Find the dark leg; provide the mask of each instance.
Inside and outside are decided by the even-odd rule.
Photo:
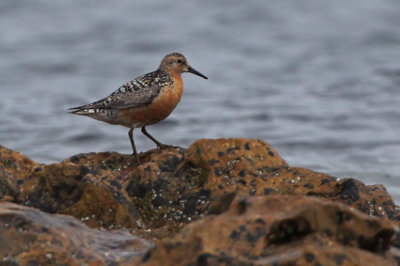
[[[142,133],[150,139],[156,144],[158,148],[165,148],[169,146],[167,145],[165,145],[161,143],[158,141],[153,137],[146,131],[145,127],[142,127],[141,132],[142,130]]]
[[[137,152],[134,142],[133,136],[133,132],[134,128],[131,128],[128,133],[128,134],[132,148],[133,149],[133,153],[138,163],[140,164],[140,162]]]

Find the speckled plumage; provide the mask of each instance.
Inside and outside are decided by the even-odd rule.
[[[92,118],[112,124],[121,125],[130,128],[129,135],[133,151],[137,158],[137,154],[133,139],[133,129],[141,127],[144,134],[157,144],[159,148],[167,146],[162,144],[155,139],[146,131],[145,126],[156,123],[166,118],[173,110],[180,100],[183,90],[183,83],[181,77],[181,73],[186,72],[191,72],[206,79],[208,78],[189,66],[185,57],[178,53],[173,53],[164,57],[158,69],[154,71],[134,79],[124,84],[108,96],[92,103],[76,107],[70,109],[73,114],[88,116]]]
[[[168,87],[174,87],[174,82],[170,75],[165,71],[159,69],[144,75],[143,75],[124,84],[108,96],[98,101],[85,105],[73,108],[72,109],[74,114],[85,115],[93,118],[102,121],[112,124],[117,124],[130,127],[134,124],[129,121],[122,121],[118,118],[119,112],[123,109],[138,108],[148,106],[153,102],[154,98],[160,95],[162,89]]]
[[[93,103],[81,106],[76,108],[83,109],[118,109],[142,107],[151,103],[154,98],[158,95],[163,87],[169,86],[173,86],[173,81],[170,75],[168,75],[165,71],[157,70],[156,71],[143,75],[124,84],[119,88],[107,97]]]

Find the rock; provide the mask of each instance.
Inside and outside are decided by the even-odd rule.
[[[215,199],[218,195],[233,192],[246,195],[267,195],[271,194],[310,195],[345,203],[352,206],[365,213],[392,219],[396,218],[395,205],[391,197],[382,185],[367,186],[357,180],[349,178],[341,180],[323,173],[316,172],[303,168],[289,166],[269,144],[259,140],[237,139],[220,139],[216,140],[200,140],[191,145],[185,153],[185,158],[197,171],[202,173],[202,178],[206,181],[203,187],[213,192],[211,198]]]
[[[44,212],[68,214],[80,219],[91,227],[118,228],[130,228],[147,232],[151,229],[152,237],[161,238],[174,234],[185,224],[200,218],[209,211],[215,213],[223,211],[230,204],[229,195],[239,194],[244,195],[310,195],[345,203],[367,214],[393,219],[397,219],[394,202],[383,186],[367,186],[354,179],[338,180],[334,177],[302,168],[290,167],[271,146],[261,140],[241,139],[219,139],[215,140],[200,140],[191,145],[187,150],[179,149],[152,150],[145,154],[141,154],[142,165],[138,165],[130,155],[122,155],[114,152],[81,154],[73,156],[60,163],[45,165],[39,165],[22,155],[2,147],[0,151],[2,155],[2,176],[0,184],[0,194],[6,200],[38,208]]]
[[[89,228],[81,222],[70,216],[62,215],[51,215],[32,208],[10,203],[0,203],[0,255],[2,265],[80,265],[84,264],[88,265],[115,265],[124,262],[132,261],[137,257],[141,256],[151,246],[150,242],[138,238],[123,230],[117,231],[94,230]]]
[[[10,201],[14,200],[18,192],[17,183],[23,182],[26,177],[39,165],[27,157],[15,151],[10,150],[0,144],[0,199],[5,199]]]
[[[106,167],[103,161],[105,157],[115,163],[119,160],[123,159],[124,156],[114,153],[104,153],[100,154],[78,155],[60,163],[55,164],[43,165],[33,170],[18,187],[19,191],[14,202],[35,207],[47,212],[54,213],[68,214],[80,219],[88,225],[92,227],[120,228],[125,227],[136,227],[137,215],[130,199],[117,180],[122,178],[115,165]],[[79,160],[83,161],[79,164],[74,163],[70,160]],[[94,161],[84,162],[88,157]],[[125,155],[125,160],[129,161],[129,157]]]
[[[235,199],[228,211],[219,215],[211,215],[192,223],[179,232],[175,237],[161,241],[142,258],[143,265],[311,265],[395,265],[395,258],[388,250],[393,232],[392,224],[386,219],[381,219],[361,213],[346,205],[319,199],[314,197],[272,195],[268,196],[255,196]]]
[[[342,258],[344,264],[366,258],[392,262],[395,256],[387,250],[389,245],[388,238],[393,235],[393,249],[400,247],[400,235],[396,229],[400,224],[400,218],[391,197],[382,185],[367,186],[357,180],[350,178],[340,180],[326,174],[303,168],[289,166],[270,145],[260,140],[246,139],[226,139],[208,140],[204,139],[194,142],[187,150],[179,148],[157,149],[140,154],[141,165],[130,155],[124,155],[114,152],[79,154],[58,163],[44,165],[36,163],[23,155],[0,146],[0,200],[33,207],[50,214],[66,214],[74,217],[92,228],[107,230],[129,229],[131,234],[156,243],[160,240],[167,241],[157,246],[155,250],[143,257],[156,264],[167,256],[178,264],[186,260],[191,262],[196,257],[199,264],[218,264],[223,262],[227,264],[270,264],[275,261],[291,264],[291,257],[283,251],[292,250],[293,261],[299,262],[320,261],[333,265],[348,248],[347,256]],[[263,211],[257,214],[264,220],[262,231],[241,232],[232,221],[244,221],[239,212],[247,213],[248,208],[255,217],[258,209]],[[231,247],[222,253],[218,251],[218,239],[210,235],[210,241],[202,239],[207,234],[224,232],[228,229],[237,231],[240,236],[238,240],[227,242]],[[280,202],[280,206],[269,203],[273,211],[262,206],[250,207],[261,202],[271,202],[270,198]],[[188,236],[192,242],[184,245],[188,249],[186,254],[180,250],[184,248],[176,243],[184,241]],[[196,225],[195,233],[202,232],[197,239],[186,231]],[[248,241],[243,235],[252,238],[258,232],[263,240]],[[126,259],[126,264],[141,263],[141,258]],[[278,256],[270,255],[275,253],[290,258],[286,262]],[[262,230],[253,224],[257,221],[249,220],[253,230]],[[246,252],[242,253],[232,252],[238,247]],[[205,242],[213,248],[202,250]],[[343,222],[341,226],[333,224],[339,220]],[[291,227],[293,218],[297,227]],[[239,214],[232,216],[233,209]],[[295,215],[296,209],[303,210]],[[290,223],[279,222],[289,219]],[[363,234],[359,229],[368,230]],[[387,253],[386,257],[378,252]],[[295,202],[302,202],[305,207]],[[241,202],[238,198],[247,199]]]

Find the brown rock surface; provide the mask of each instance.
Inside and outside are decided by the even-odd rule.
[[[17,185],[18,180],[24,180],[26,176],[30,174],[33,170],[35,168],[39,165],[27,157],[15,151],[10,150],[0,144],[0,199],[15,200],[15,196],[18,192]]]
[[[175,232],[185,224],[202,217],[209,210],[210,204],[212,213],[220,211],[221,206],[229,204],[230,194],[257,195],[282,194],[301,195],[312,195],[345,203],[371,215],[396,218],[395,205],[383,186],[366,186],[355,179],[346,179],[337,181],[334,177],[302,168],[290,167],[271,146],[261,140],[239,139],[219,139],[215,140],[200,140],[191,145],[186,151],[181,149],[154,150],[142,155],[142,164],[138,166],[130,155],[122,155],[114,152],[81,154],[71,157],[60,163],[45,165],[37,164],[22,155],[0,147],[2,176],[0,184],[0,193],[4,199],[17,203],[35,207],[47,212],[69,214],[82,220],[91,227],[147,229],[156,229],[163,233],[158,237]]]
[[[153,241],[172,237],[186,225],[198,220],[195,224],[206,231],[209,227],[220,226],[214,230],[225,231],[224,222],[210,222],[211,217],[226,219],[225,224],[230,225],[231,218],[227,213],[232,213],[231,202],[238,197],[254,197],[283,199],[288,194],[302,202],[315,199],[320,207],[323,201],[333,208],[348,213],[357,212],[352,219],[353,223],[346,223],[346,228],[357,227],[358,222],[372,221],[356,211],[385,220],[376,227],[369,225],[368,229],[381,227],[387,229],[387,221],[391,220],[391,224],[400,224],[393,200],[382,185],[367,186],[357,180],[350,178],[339,180],[329,175],[298,167],[290,167],[269,144],[259,140],[247,139],[227,139],[203,140],[193,143],[187,150],[179,149],[152,150],[140,155],[142,164],[138,165],[131,155],[124,155],[114,152],[92,153],[75,155],[59,163],[45,165],[36,163],[23,155],[0,146],[0,200],[7,201],[34,207],[49,213],[67,214],[79,219],[92,228],[117,229],[127,228],[134,235]],[[362,257],[382,259],[386,262],[394,257],[378,256],[378,251],[371,252],[355,243],[353,236],[360,232],[354,228],[349,231],[352,235],[350,243],[340,239],[338,235],[329,235],[318,226],[317,233],[306,233],[301,241],[290,241],[284,244],[264,246],[265,252],[256,259],[231,253],[234,246],[239,245],[246,249],[256,252],[251,243],[245,241],[231,242],[232,250],[227,250],[222,254],[217,249],[203,254],[197,254],[198,250],[196,239],[185,245],[190,252],[179,254],[157,246],[157,256],[148,261],[156,263],[163,256],[185,256],[191,252],[199,256],[199,263],[205,261],[213,265],[220,261],[228,263],[231,258],[236,263],[251,264],[266,264],[277,259],[265,254],[272,251],[285,257],[285,250],[293,250],[293,254],[304,254],[294,257],[297,261],[308,260],[312,257],[307,250],[319,250],[328,257],[335,257],[332,252],[343,254],[346,249],[352,250],[352,255],[343,260],[350,263]],[[293,201],[281,200],[281,208],[270,217],[268,209],[264,211],[269,224],[262,230],[266,232],[274,227],[272,219],[279,221],[279,215],[284,216],[297,205]],[[306,203],[307,208],[322,220],[334,219],[338,215],[322,210],[325,208],[312,208],[312,204]],[[400,247],[400,235],[395,230],[394,247]],[[386,250],[387,242],[378,250]],[[308,222],[314,226],[315,219]],[[200,245],[204,241],[200,235]],[[388,233],[382,239],[387,240]],[[338,232],[330,227],[331,232]],[[301,251],[296,245],[305,249]],[[374,236],[368,235],[368,239]]]
[[[51,215],[32,208],[10,203],[0,203],[0,256],[2,265],[82,265],[84,262],[87,265],[107,265],[125,262],[132,260],[136,257],[140,256],[151,246],[150,242],[138,238],[125,231],[108,231],[91,229],[79,221],[70,216],[62,215]]]
[[[228,211],[222,214],[208,216],[187,226],[173,238],[163,240],[143,257],[141,263],[145,265],[396,265],[394,255],[387,251],[390,245],[390,240],[393,234],[393,227],[389,220],[366,215],[346,205],[318,199],[313,197],[273,195],[269,196],[259,196],[235,199]]]

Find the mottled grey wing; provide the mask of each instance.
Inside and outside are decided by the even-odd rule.
[[[151,103],[155,97],[159,94],[160,90],[160,86],[150,86],[146,87],[143,87],[136,91],[128,91],[120,92],[110,96],[105,99],[104,104],[101,108],[108,109],[118,109],[135,108],[145,106]]]
[[[135,108],[148,105],[152,102],[155,97],[159,94],[162,87],[171,82],[168,76],[164,73],[158,70],[139,77],[123,85],[109,96],[105,99],[103,108],[108,109],[118,109]]]
[[[161,89],[160,82],[153,82],[156,77],[160,80],[165,81],[166,78],[158,71],[155,71],[139,77],[133,80],[128,82],[115,91],[107,97],[92,103],[78,107],[70,108],[70,110],[95,109],[118,109],[135,108],[143,106],[150,104],[154,98],[158,95]]]

